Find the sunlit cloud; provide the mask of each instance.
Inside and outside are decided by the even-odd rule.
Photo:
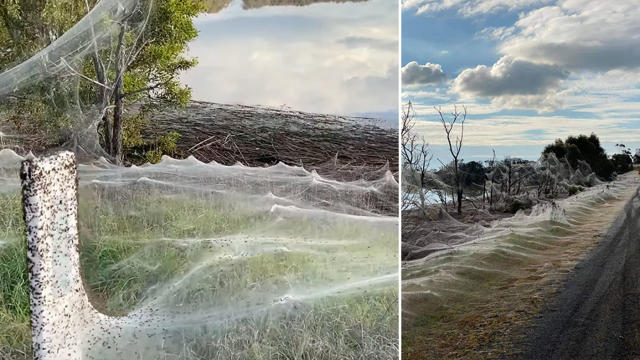
[[[441,65],[437,64],[427,63],[421,65],[414,61],[412,61],[402,67],[401,71],[402,77],[402,82],[405,86],[416,85],[420,85],[437,84],[446,80],[447,76],[442,69]]]
[[[195,99],[215,102],[283,106],[305,111],[342,114],[383,112],[397,109],[398,95],[398,25],[397,6],[386,0],[371,0],[366,2],[324,3],[301,7],[288,6],[243,10],[241,2],[235,2],[219,13],[200,16],[195,23],[201,34],[190,46],[189,54],[198,58],[199,65],[182,76],[183,81],[192,88]]]
[[[431,6],[429,14],[452,9],[456,12],[438,16],[449,16],[452,22],[468,18],[470,38],[481,41],[494,52],[495,58],[487,62],[465,67],[452,74],[454,79],[442,86],[448,90],[410,87],[403,88],[403,101],[413,100],[418,122],[417,128],[432,144],[442,144],[445,140],[440,126],[432,106],[448,106],[455,103],[466,105],[470,115],[465,130],[465,140],[469,145],[486,147],[528,145],[541,147],[555,139],[571,135],[596,133],[604,143],[640,143],[640,24],[637,20],[640,16],[640,1],[612,1],[606,2],[590,0],[532,1],[513,2],[511,6],[502,6],[500,1],[442,1],[410,0],[403,2],[405,11],[427,5]],[[419,31],[429,31],[429,18],[425,16],[425,27]],[[481,3],[479,9],[471,11],[466,6]],[[440,61],[441,66],[447,69],[447,61]],[[429,62],[428,56],[419,60]]]

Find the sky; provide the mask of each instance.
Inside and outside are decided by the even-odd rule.
[[[342,115],[364,114],[396,121],[398,117],[398,78],[399,56],[398,3],[393,0],[371,0],[357,3],[321,3],[308,6],[280,6],[243,10],[240,1],[236,1],[219,13],[201,15],[194,21],[200,35],[189,45],[189,55],[198,57],[199,65],[184,74],[181,80],[192,88],[194,100],[287,107],[297,110]]]
[[[436,156],[446,158],[444,131],[433,106],[451,112],[452,104],[465,105],[468,113],[465,129],[462,157],[468,160],[487,160],[495,149],[497,158],[508,156],[537,159],[544,146],[558,138],[574,135],[596,133],[609,154],[616,153],[616,143],[622,143],[634,149],[640,147],[640,6],[640,0],[558,0],[402,0],[402,103],[413,102],[416,113],[416,130],[431,145]]]

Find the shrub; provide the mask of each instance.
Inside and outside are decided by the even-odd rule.
[[[507,211],[511,213],[515,213],[519,210],[524,210],[529,209],[533,206],[533,202],[531,199],[527,198],[523,198],[519,199],[516,198],[512,198],[507,200],[507,205],[506,207]]]
[[[569,196],[571,196],[576,194],[579,192],[585,191],[583,190],[585,189],[581,186],[576,186],[572,185],[568,187],[568,192]]]
[[[612,180],[615,174],[615,170],[614,163],[607,157],[606,153],[600,144],[599,138],[594,133],[589,136],[581,135],[577,137],[569,136],[564,143],[561,139],[557,139],[553,144],[547,145],[543,151],[543,154],[554,153],[558,159],[566,158],[572,167],[576,170],[581,160],[586,162],[598,177],[605,180]]]
[[[616,173],[621,174],[633,170],[633,164],[631,156],[627,154],[614,154],[611,159],[613,163]]]

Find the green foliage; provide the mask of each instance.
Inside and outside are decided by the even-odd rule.
[[[475,185],[481,185],[484,181],[486,176],[485,173],[485,169],[481,162],[474,161],[469,162],[464,162],[459,165],[460,173],[461,171],[462,182],[465,187],[471,187]]]
[[[583,190],[585,189],[581,186],[578,186],[572,185],[567,188],[569,196],[571,196],[576,194],[579,192],[585,191]]]
[[[198,35],[192,19],[205,9],[202,0],[141,0],[142,10],[121,26],[126,30],[124,49],[128,61],[123,78],[124,107],[136,104],[136,111],[124,111],[123,132],[123,145],[125,149],[143,145],[140,133],[150,123],[145,119],[154,108],[150,99],[179,106],[187,104],[191,98],[191,90],[180,83],[179,73],[198,64],[196,60],[184,56],[188,43]],[[21,133],[40,134],[44,137],[53,138],[56,145],[62,142],[75,130],[72,119],[100,104],[100,92],[102,88],[85,79],[99,80],[94,61],[90,53],[77,69],[82,75],[47,80],[22,90],[18,96],[2,104],[11,114],[11,124]],[[0,59],[0,72],[27,59],[51,43],[79,21],[98,1],[92,0],[6,0],[0,9]],[[113,62],[117,40],[110,47],[99,52],[98,56],[105,65]],[[105,81],[111,89],[118,75],[114,70],[114,66],[109,66]],[[108,106],[115,103],[115,95],[110,93]],[[142,33],[137,32],[138,24],[145,24]],[[69,92],[78,98],[70,101]],[[21,109],[19,115],[14,109]],[[104,128],[100,129],[104,137]]]
[[[126,148],[132,148],[144,145],[144,141],[141,135],[142,131],[149,125],[148,119],[141,114],[137,114],[137,115],[129,117],[127,123],[126,121],[123,127],[123,146]]]
[[[83,17],[87,10],[87,4],[92,7],[96,1],[66,0],[9,0],[1,2],[0,11],[0,59],[0,72],[29,58],[38,51],[44,48],[59,37]],[[69,85],[70,79],[48,79],[20,92],[17,96],[1,104],[10,110],[8,122],[19,132],[29,134],[41,134],[49,139],[50,146],[59,144],[63,140],[65,133],[70,133],[71,123],[66,107],[68,99],[64,92]],[[19,113],[14,109],[20,109]]]
[[[86,12],[86,2],[81,0],[5,0],[0,7],[0,46],[4,51],[0,52],[0,68],[23,61],[52,42],[77,22]],[[88,0],[89,6],[93,6],[96,0]]]
[[[156,163],[160,161],[163,155],[172,155],[175,153],[177,146],[177,141],[179,140],[180,134],[174,131],[168,134],[159,137],[154,144],[152,149],[147,151],[145,155],[146,160],[151,163]]]
[[[553,144],[547,145],[543,151],[543,155],[553,153],[559,159],[565,158],[574,169],[578,168],[579,162],[583,161],[587,163],[595,173],[599,177],[605,180],[613,180],[615,170],[613,162],[607,156],[605,150],[601,147],[599,139],[594,133],[589,136],[579,135],[578,137],[570,136],[563,142],[561,139],[557,139]]]
[[[29,301],[29,291],[27,267],[25,230],[20,209],[22,199],[18,193],[0,194],[0,358],[15,359],[27,359],[29,355],[29,345],[31,341],[31,333],[29,325],[30,312]]]
[[[507,199],[506,210],[511,213],[515,213],[519,210],[524,210],[529,209],[533,206],[533,202],[531,199],[527,198],[521,198],[523,199],[515,198],[514,198]]]
[[[627,154],[614,154],[611,159],[615,169],[616,173],[621,174],[633,170],[633,161],[631,156]]]
[[[197,64],[197,60],[183,56],[189,42],[198,35],[192,21],[204,8],[201,0],[160,0],[155,2],[151,18],[145,27],[144,38],[150,40],[143,46],[139,56],[129,67],[125,79],[125,93],[135,93],[147,87],[153,88],[138,94],[149,97],[162,99],[180,105],[185,105],[190,99],[191,92],[189,88],[182,85],[179,80],[179,74]],[[139,100],[134,97],[132,101]]]

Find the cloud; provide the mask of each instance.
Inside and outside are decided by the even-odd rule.
[[[193,89],[193,99],[225,103],[235,103],[277,106],[285,105],[298,110],[325,113],[343,114],[384,111],[398,107],[398,28],[397,5],[387,0],[372,0],[363,2],[347,2],[338,5],[328,2],[306,7],[267,7],[251,10],[243,10],[240,2],[235,2],[219,13],[198,16],[195,23],[201,34],[189,44],[189,55],[197,57],[200,64],[182,74],[181,80]]]
[[[485,97],[508,95],[536,95],[545,93],[549,90],[559,88],[560,81],[568,77],[568,73],[560,68],[552,65],[540,64],[519,60],[506,56],[501,58],[491,67],[480,65],[472,69],[467,69],[458,75],[454,81],[452,89],[458,93],[466,93],[478,96]]]
[[[369,48],[380,49],[382,48],[394,51],[397,51],[398,47],[398,43],[397,39],[382,39],[370,37],[360,36],[348,36],[337,41],[338,43],[343,44],[350,48]]]
[[[315,4],[321,2],[332,2],[337,3],[369,1],[367,0],[243,0],[243,7],[247,9],[252,9],[270,6],[305,6]],[[205,10],[210,13],[217,13],[231,4],[232,0],[205,0],[204,2]]]
[[[495,47],[498,60],[493,65],[480,60],[473,65],[484,63],[489,66],[470,66],[456,76],[446,94],[429,91],[436,88],[403,88],[403,101],[413,100],[418,122],[416,128],[432,145],[446,144],[441,127],[433,113],[433,105],[466,104],[470,116],[465,135],[465,145],[491,147],[528,145],[539,152],[544,144],[569,135],[596,132],[603,143],[640,143],[638,135],[640,112],[640,49],[640,1],[554,0],[528,3],[512,2],[514,8],[521,5],[517,19],[510,24],[505,24],[514,14],[479,17],[464,21],[486,27],[474,35],[476,39],[489,40],[485,46]],[[480,15],[500,2],[469,0],[465,2],[456,0],[433,1],[421,0],[403,0],[403,8],[430,13],[447,10],[442,16],[445,20],[460,21],[454,18]],[[435,24],[419,28],[421,32],[441,29]],[[481,2],[487,5],[474,10],[467,7]],[[443,66],[448,69],[452,65],[443,61]],[[493,7],[495,13],[501,7]],[[532,108],[538,112],[525,111]],[[420,5],[429,5],[420,10]]]
[[[640,17],[640,3],[636,1],[619,1],[568,0],[560,2],[557,6],[547,6],[530,12],[520,18],[513,27],[516,34],[505,41],[499,48],[500,53],[520,59],[559,66],[574,71],[599,71],[604,72],[615,69],[631,69],[640,67],[640,22],[636,20]]]
[[[426,63],[421,65],[415,61],[412,61],[402,67],[402,81],[403,85],[423,85],[436,84],[445,81],[447,77],[439,64]]]
[[[465,125],[465,146],[483,146],[538,145],[541,152],[542,146],[552,142],[557,138],[565,138],[570,135],[595,132],[603,142],[637,142],[638,138],[629,137],[630,129],[621,127],[618,119],[604,118],[594,118],[574,116],[544,115],[529,116],[515,115],[495,115],[481,119],[469,118]],[[442,125],[435,115],[432,107],[416,108],[416,116],[417,120],[415,128],[417,134],[425,137],[431,145],[439,145],[446,144],[446,139],[442,130]],[[475,115],[474,111],[468,110],[470,115]],[[538,133],[532,136],[532,132]]]
[[[530,108],[545,111],[553,110],[561,105],[556,96],[556,92],[560,89],[562,80],[567,79],[568,73],[557,66],[527,62],[506,56],[501,58],[491,67],[480,65],[472,69],[467,69],[458,75],[452,84],[452,92],[466,96],[489,97],[496,104],[508,108]]]
[[[479,15],[496,13],[502,11],[507,11],[512,12],[545,4],[550,3],[552,0],[403,0],[402,5],[404,10],[415,9],[417,14],[425,14],[454,9],[462,16],[469,17]]]
[[[514,27],[487,27],[476,33],[474,37],[475,39],[486,40],[498,40],[502,41],[512,36],[515,29]]]

